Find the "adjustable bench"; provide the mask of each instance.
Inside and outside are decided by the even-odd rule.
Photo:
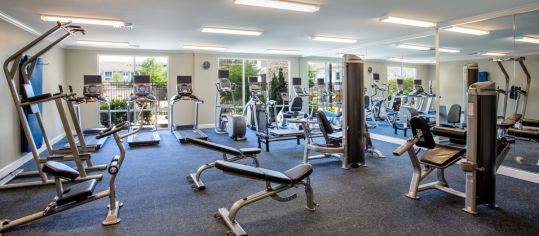
[[[449,187],[444,175],[444,169],[459,161],[466,152],[465,148],[436,144],[433,137],[433,133],[439,136],[443,136],[455,140],[466,140],[466,131],[462,129],[443,127],[434,127],[432,133],[429,127],[428,121],[419,116],[415,116],[410,121],[410,125],[414,136],[392,153],[400,157],[404,152],[408,152],[413,168],[413,174],[409,190],[406,196],[413,199],[418,199],[417,194],[418,192],[430,189],[437,189],[449,193],[461,196],[465,195]],[[436,168],[438,181],[421,185],[419,184]],[[413,145],[426,149],[425,153],[420,158],[416,157],[418,153]],[[424,168],[420,167],[424,164]]]
[[[215,161],[215,167],[221,170],[225,173],[242,177],[265,181],[266,183],[266,189],[239,200],[234,203],[229,211],[225,208],[220,208],[214,216],[223,220],[230,230],[228,235],[248,235],[236,220],[237,213],[244,206],[269,197],[277,201],[284,202],[290,201],[296,198],[297,194],[286,197],[282,197],[278,195],[281,192],[300,185],[304,186],[307,199],[307,204],[306,208],[311,211],[314,211],[317,205],[313,199],[313,191],[311,187],[309,177],[314,168],[309,164],[300,164],[284,172],[280,172],[272,170],[223,161]],[[272,187],[272,183],[279,184]]]
[[[243,148],[237,149],[232,147],[219,144],[200,139],[195,138],[191,137],[187,137],[185,142],[211,150],[222,153],[223,160],[229,162],[233,162],[247,158],[252,158],[254,162],[256,167],[258,167],[259,163],[257,159],[257,155],[262,151],[258,148]],[[205,185],[200,178],[203,172],[208,169],[215,167],[215,162],[211,162],[203,165],[197,169],[196,173],[193,173],[187,176],[187,180],[192,183],[192,188],[200,191],[205,189]],[[230,158],[227,155],[234,156]]]

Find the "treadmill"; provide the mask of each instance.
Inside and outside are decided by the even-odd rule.
[[[146,105],[149,103],[154,105],[154,124],[149,126],[140,125],[142,130],[135,134],[128,137],[127,143],[131,146],[141,146],[158,145],[160,141],[160,137],[157,131],[157,125],[158,103],[157,98],[152,94],[152,88],[149,76],[135,75],[133,82],[133,95],[128,99],[127,114],[127,118],[129,122],[128,131],[132,130],[131,116],[133,112],[134,118],[133,122],[136,126],[140,117],[145,112],[151,112],[151,109],[146,109]],[[137,116],[137,106],[141,108]],[[132,106],[133,111],[130,110]]]
[[[110,103],[106,97],[102,96],[103,90],[102,79],[101,75],[84,75],[83,97],[71,97],[67,99],[70,104],[69,111],[75,113],[77,120],[73,122],[75,126],[77,133],[74,137],[77,147],[81,148],[81,143],[79,142],[78,135],[82,134],[84,138],[84,148],[88,151],[95,151],[101,148],[107,140],[108,136],[104,137],[100,139],[96,139],[96,135],[108,127],[100,127],[81,129],[82,125],[82,121],[80,113],[80,105],[87,103],[97,102],[100,104],[102,103],[106,105],[107,109],[108,122],[107,126],[112,125]],[[66,150],[71,149],[68,143],[59,149]],[[99,109],[98,112],[98,118],[101,119],[101,114]],[[71,85],[69,90],[72,90]],[[71,91],[72,94],[75,94]]]
[[[177,76],[177,94],[171,97],[169,102],[170,110],[169,115],[170,117],[169,122],[169,126],[171,131],[179,141],[181,143],[187,143],[187,137],[195,138],[204,140],[208,140],[208,136],[202,131],[198,129],[198,117],[199,105],[205,101],[199,99],[193,94],[192,85],[192,76]],[[184,124],[174,123],[174,103],[180,101],[195,101],[195,119],[193,124]]]

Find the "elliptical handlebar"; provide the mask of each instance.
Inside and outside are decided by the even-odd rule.
[[[112,127],[107,128],[96,135],[96,139],[100,139],[118,132],[124,129],[128,126],[128,122],[126,121],[115,125]],[[130,133],[138,132],[139,129],[140,131],[140,128],[139,128],[132,132]]]

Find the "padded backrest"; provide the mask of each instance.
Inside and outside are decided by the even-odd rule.
[[[448,111],[447,122],[450,123],[454,123],[452,124],[460,123],[461,111],[461,106],[457,104],[453,104],[450,108],[449,113]]]
[[[364,97],[364,104],[365,108],[364,106],[365,109],[369,109],[370,105],[370,97],[366,95]]]
[[[325,111],[318,110],[316,116],[320,127],[319,127],[327,143],[329,142],[329,138],[328,134],[330,134],[334,132],[334,131],[329,120],[327,118],[324,112]]]
[[[294,99],[293,97],[292,103],[290,105],[290,111],[295,112],[300,112],[302,110],[303,100],[302,101],[301,97],[295,97]]]
[[[416,144],[417,146],[430,149],[433,149],[436,145],[427,120],[424,118],[420,116],[415,116],[410,119],[410,124],[413,134],[414,137],[419,138],[419,140]]]

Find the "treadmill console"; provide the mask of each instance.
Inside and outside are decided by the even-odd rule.
[[[325,85],[324,79],[322,78],[318,78],[317,81],[317,85],[319,93],[319,95],[323,96],[327,96],[328,95],[328,91]]]
[[[249,79],[249,88],[251,92],[258,93],[261,91],[261,85],[259,81],[257,76],[250,76]]]
[[[133,91],[136,96],[141,97],[147,96],[151,94],[152,90],[151,81],[149,76],[143,75],[136,75],[135,77],[134,75],[133,85],[134,91]]]
[[[414,86],[417,93],[421,93],[425,91],[424,90],[422,86],[422,80],[418,79],[415,79],[414,82]]]
[[[188,96],[192,95],[192,76],[177,76],[177,91],[180,96]]]
[[[90,97],[95,98],[100,97],[103,91],[102,79],[101,75],[84,75],[84,82],[83,93],[84,97]]]

